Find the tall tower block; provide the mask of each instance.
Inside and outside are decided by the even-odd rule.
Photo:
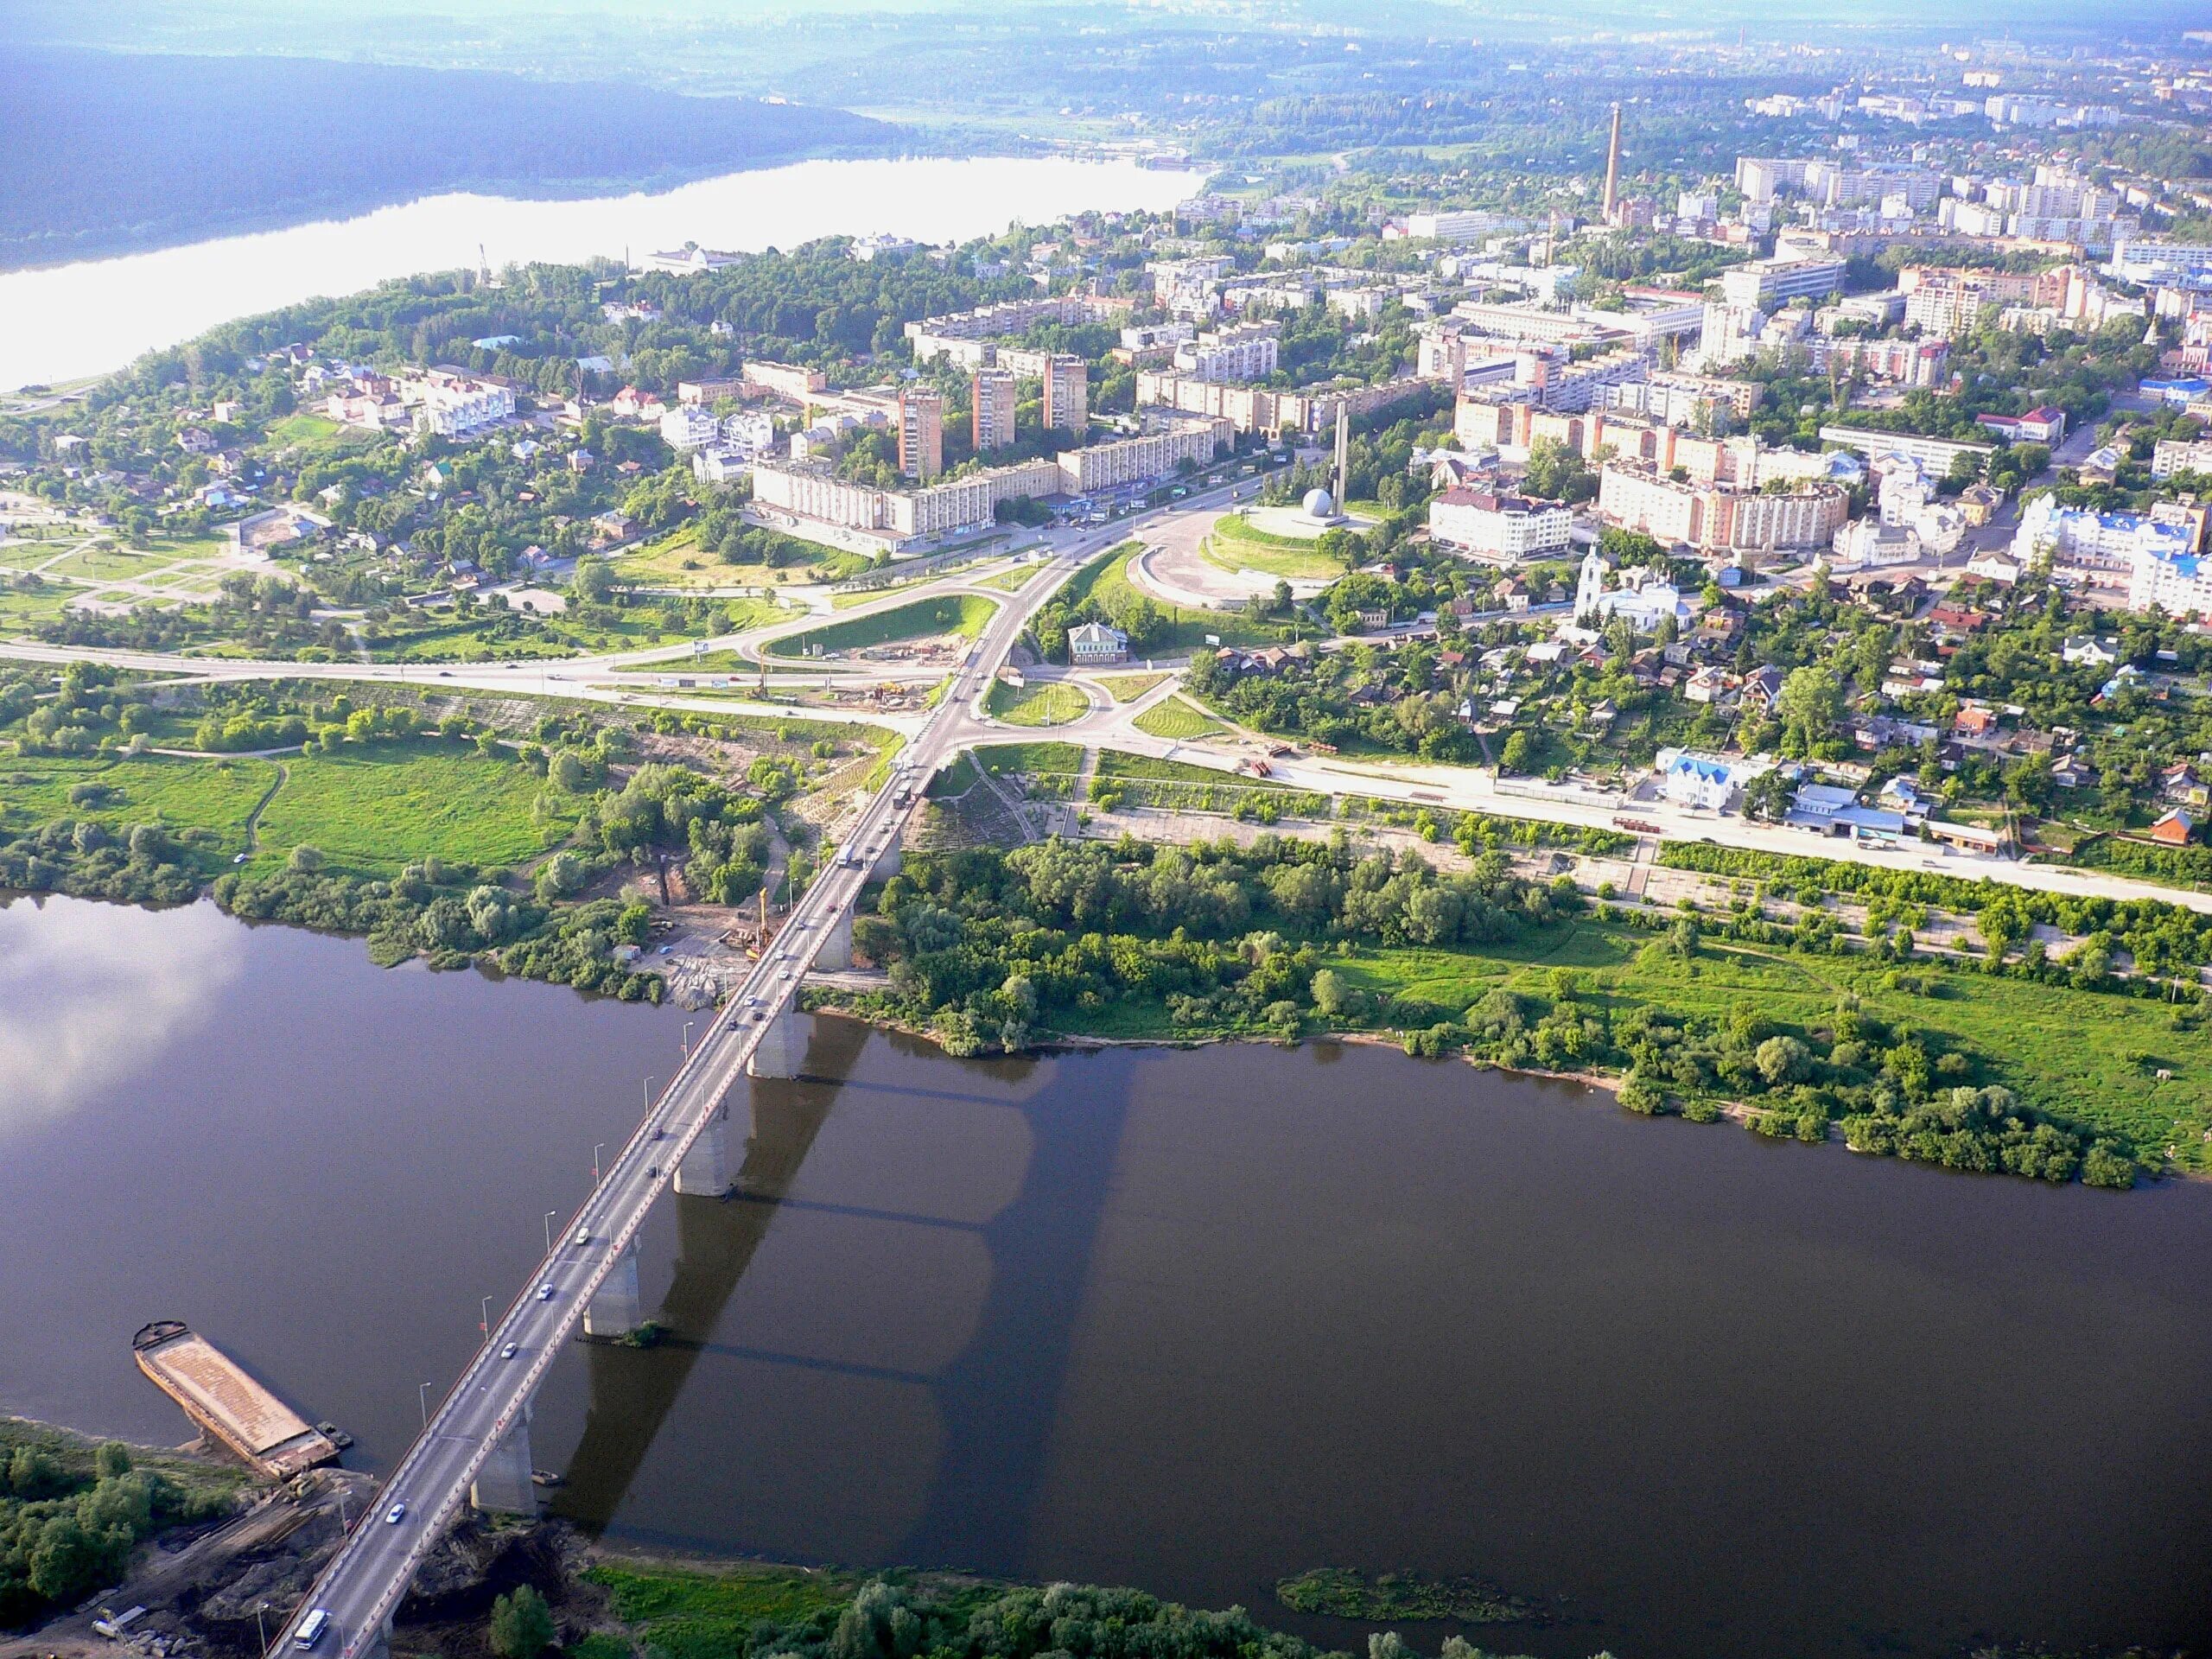
[[[1621,105],[1617,102],[1611,105],[1610,131],[1603,201],[1603,215],[1609,223],[1614,219],[1618,200],[1618,168],[1621,129]]]

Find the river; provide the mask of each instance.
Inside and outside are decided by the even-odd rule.
[[[2124,1196],[1959,1175],[1623,1113],[1602,1094],[1357,1046],[1142,1050],[971,1063],[845,1020],[819,1020],[805,1081],[754,1084],[741,1194],[663,1202],[645,1238],[645,1294],[676,1334],[653,1351],[579,1344],[550,1378],[534,1426],[536,1462],[567,1474],[556,1509],[621,1539],[711,1551],[1128,1583],[1353,1645],[1359,1627],[1285,1613],[1274,1580],[1321,1565],[1477,1574],[1552,1607],[1554,1623],[1475,1630],[1479,1645],[1563,1659],[1606,1648],[1625,1659],[1956,1655],[1978,1637],[2179,1648],[2212,1645],[2212,1186],[2177,1184]],[[358,943],[234,923],[205,905],[161,914],[55,899],[0,911],[0,1408],[160,1442],[183,1439],[184,1421],[130,1365],[128,1336],[147,1319],[187,1319],[305,1408],[361,1436],[352,1462],[387,1465],[474,1343],[481,1294],[510,1294],[587,1183],[594,1142],[624,1134],[644,1076],[677,1056],[685,1015],[463,973],[374,969]]]
[[[59,383],[118,368],[144,352],[177,344],[224,321],[314,298],[354,292],[390,278],[479,264],[480,248],[493,265],[637,256],[690,242],[733,251],[790,248],[827,235],[891,233],[938,244],[1001,232],[1014,221],[1046,224],[1074,212],[1166,209],[1194,193],[1201,175],[1112,162],[1046,158],[822,160],[727,175],[658,193],[562,200],[519,200],[447,193],[352,217],[77,264],[0,274],[0,315],[37,323],[0,329],[0,388]]]

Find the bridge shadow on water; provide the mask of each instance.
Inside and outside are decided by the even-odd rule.
[[[887,1459],[880,1475],[889,1491],[860,1499],[879,1511],[843,1548],[831,1521],[823,1552],[840,1559],[1017,1573],[1024,1568],[1033,1510],[1041,1493],[1078,1316],[1126,1117],[1131,1062],[1122,1055],[984,1063],[978,1089],[911,1088],[853,1074],[872,1036],[893,1048],[898,1069],[956,1076],[934,1048],[843,1020],[817,1020],[804,1078],[752,1084],[754,1122],[734,1197],[723,1200],[675,1196],[677,1247],[671,1284],[655,1318],[666,1334],[651,1349],[600,1343],[587,1346],[589,1404],[581,1439],[549,1510],[595,1533],[613,1528],[642,1541],[705,1550],[779,1553],[791,1543],[747,1522],[745,1502],[732,1502],[728,1532],[702,1537],[692,1524],[669,1529],[621,1516],[656,1440],[697,1373],[701,1388],[730,1389],[734,1412],[760,1408],[720,1365],[763,1366],[830,1381],[859,1379],[920,1394],[937,1430],[925,1459]],[[963,1230],[981,1239],[988,1269],[969,1336],[951,1356],[923,1365],[876,1364],[786,1351],[787,1332],[720,1330],[727,1307],[775,1224],[787,1214],[791,1221]],[[791,1193],[796,1179],[842,1097],[856,1105],[872,1097],[1014,1110],[1027,1130],[1029,1156],[1009,1201],[973,1223]],[[651,1477],[722,1487],[730,1474],[705,1465],[670,1476],[665,1452]],[[893,1258],[881,1264],[894,1297],[925,1295]],[[887,1419],[851,1427],[855,1435],[917,1436]],[[784,1489],[773,1501],[806,1511],[818,1493]],[[946,1317],[966,1324],[969,1309],[947,1308]],[[802,1445],[793,1471],[811,1468]]]

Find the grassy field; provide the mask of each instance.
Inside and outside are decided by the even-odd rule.
[[[1017,688],[999,680],[994,683],[987,698],[986,709],[993,717],[1014,726],[1039,727],[1065,724],[1089,711],[1090,701],[1080,690],[1062,683],[1032,683]]]
[[[1247,777],[1220,769],[1135,754],[1109,748],[1101,750],[1096,774],[1103,780],[1116,779],[1169,783],[1206,785],[1250,789],[1281,789],[1288,787],[1278,781]]]
[[[1116,705],[1133,702],[1172,677],[1165,672],[1111,675],[1096,677],[1096,683],[1105,689]]]
[[[545,783],[517,760],[483,757],[454,744],[411,742],[349,745],[333,753],[286,761],[287,779],[261,817],[257,865],[273,866],[302,842],[321,849],[331,867],[365,876],[388,876],[428,855],[484,866],[516,866],[564,841],[583,804],[582,799],[552,794],[561,810],[543,821],[532,810]]]
[[[1035,775],[1074,775],[1080,768],[1084,749],[1080,745],[1061,741],[1039,741],[980,747],[973,752],[976,763],[985,770],[998,774],[1020,772]]]
[[[1179,695],[1168,698],[1136,717],[1134,723],[1137,728],[1152,735],[1174,741],[1187,741],[1222,734],[1230,728]]]
[[[810,582],[841,581],[868,569],[870,561],[863,555],[785,535],[778,544],[785,557],[780,568],[760,563],[727,563],[718,553],[702,550],[697,545],[696,526],[683,525],[618,555],[612,562],[612,571],[620,581],[632,585],[679,588],[699,588],[772,585],[779,580]]]
[[[1160,653],[1201,649],[1210,633],[1231,646],[1255,646],[1284,643],[1296,637],[1291,630],[1277,625],[1255,623],[1239,612],[1193,611],[1170,607],[1160,607],[1129,582],[1127,565],[1141,549],[1137,543],[1126,543],[1103,562],[1090,565],[1071,578],[1060,596],[1071,608],[1093,597],[1111,613],[1119,613],[1141,599],[1160,609],[1167,623],[1148,648]]]
[[[15,833],[30,825],[65,817],[95,820],[114,828],[155,821],[177,830],[207,828],[221,837],[220,851],[207,861],[209,874],[245,845],[245,826],[254,807],[277,777],[276,764],[265,760],[234,759],[210,761],[152,757],[86,759],[32,757],[0,760],[0,831]],[[92,785],[102,792],[83,801],[71,802],[70,791],[79,785]]]
[[[1586,995],[1619,1010],[1646,1003],[1681,1014],[1722,1017],[1748,1003],[1777,1023],[1813,1029],[1829,1021],[1841,991],[1856,992],[1866,1011],[1902,1030],[1926,1029],[1969,1050],[2027,1102],[2057,1117],[2117,1132],[2155,1163],[2171,1144],[2177,1164],[2198,1171],[2212,1169],[2212,1149],[2202,1138],[2212,1119],[2212,1031],[2177,1029],[2160,1004],[2005,978],[1921,969],[1924,995],[1890,988],[1886,967],[1860,959],[1709,942],[1690,960],[1642,950],[1653,935],[1593,920],[1556,930],[1518,949],[1485,952],[1404,949],[1337,957],[1328,963],[1362,988],[1462,1009],[1497,986],[1549,995],[1554,969],[1575,969]],[[2159,1067],[2173,1072],[2171,1082],[2156,1079]]]
[[[804,657],[817,645],[826,653],[856,651],[893,643],[947,635],[972,639],[980,634],[997,609],[995,602],[971,594],[917,601],[867,615],[827,624],[773,641],[762,649],[779,657]]]
[[[1040,564],[1025,564],[980,579],[977,585],[1009,593],[1018,591],[1045,568]]]
[[[757,1623],[786,1624],[841,1605],[853,1594],[851,1581],[797,1569],[739,1566],[711,1573],[604,1564],[590,1568],[585,1577],[607,1591],[616,1618],[636,1629],[645,1649],[666,1654],[670,1659],[720,1659],[743,1651]]]
[[[1344,573],[1342,564],[1316,550],[1313,541],[1275,534],[1257,529],[1240,514],[1225,514],[1215,523],[1204,546],[1203,557],[1220,569],[1233,570],[1245,569],[1287,579],[1330,580]]]

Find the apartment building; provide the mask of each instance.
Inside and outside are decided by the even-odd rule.
[[[1292,391],[1275,391],[1249,385],[1203,380],[1167,371],[1143,371],[1137,375],[1137,404],[1226,420],[1236,433],[1258,432],[1272,435],[1319,433],[1333,428],[1339,407],[1355,418],[1389,407],[1438,385],[1440,376],[1412,376],[1365,387],[1313,386]]]
[[[2180,473],[2212,474],[2212,440],[2161,440],[2155,444],[2152,465],[2152,475],[2154,480],[2164,480]]]
[[[1825,424],[1817,434],[1821,443],[1836,445],[1872,460],[1892,454],[1906,455],[1936,474],[1946,474],[1958,455],[1966,454],[1984,461],[1997,450],[1994,444],[1957,442],[1919,435]]]
[[[721,423],[710,408],[696,404],[683,404],[665,412],[659,420],[660,436],[679,454],[687,454],[720,441]]]
[[[1087,365],[1083,357],[1067,353],[1052,353],[1042,365],[1044,426],[1080,437],[1088,430]]]
[[[826,377],[822,370],[757,359],[744,362],[740,374],[746,385],[801,402],[826,390]]]
[[[1599,512],[1608,522],[1653,536],[1663,544],[1681,543],[1707,553],[1757,553],[1828,546],[1848,518],[1848,496],[1841,486],[1809,480],[1779,493],[1731,483],[1680,481],[1642,461],[1609,461],[1601,470]]]
[[[1245,382],[1262,378],[1277,372],[1280,349],[1280,327],[1275,324],[1265,321],[1204,332],[1177,346],[1173,362],[1178,372],[1208,380]]]
[[[909,479],[927,483],[943,472],[943,395],[933,390],[914,387],[900,391],[898,402],[898,449],[900,474]]]
[[[890,548],[918,537],[943,535],[989,526],[1001,501],[1050,496],[1059,490],[1060,468],[1055,461],[1040,460],[980,472],[911,490],[890,490],[843,480],[823,468],[770,461],[757,463],[753,471],[755,503],[825,525],[862,533]]]
[[[1016,431],[1017,378],[1010,369],[994,366],[976,369],[971,379],[971,435],[974,449],[980,454],[1013,442]]]
[[[1777,257],[1726,269],[1720,277],[1724,302],[1730,307],[1766,311],[1793,299],[1815,298],[1840,291],[1847,265],[1843,259],[1821,257]]]
[[[918,365],[944,356],[969,368],[988,365],[992,359],[983,343],[997,338],[1020,334],[1043,323],[1072,326],[1112,321],[1127,315],[1135,303],[1128,297],[1062,295],[1002,302],[958,313],[938,315],[905,323],[903,331]]]
[[[1567,547],[1571,543],[1573,513],[1557,503],[1460,488],[1447,491],[1432,499],[1427,517],[1432,543],[1457,550],[1511,563]]]
[[[1754,203],[1767,202],[1783,192],[1802,192],[1805,188],[1810,161],[1802,159],[1738,157],[1736,165],[1736,185],[1747,200]]]
[[[1642,380],[1619,380],[1603,387],[1603,406],[1609,411],[1643,416],[1672,426],[1688,426],[1728,418],[1748,419],[1764,391],[1757,383],[1671,371],[1652,371]]]
[[[1156,432],[1060,452],[1058,460],[1059,487],[1069,494],[1085,495],[1127,485],[1147,482],[1173,475],[1186,460],[1199,467],[1211,464],[1218,451],[1233,442],[1233,430],[1228,420],[1217,417],[1178,423]]]

